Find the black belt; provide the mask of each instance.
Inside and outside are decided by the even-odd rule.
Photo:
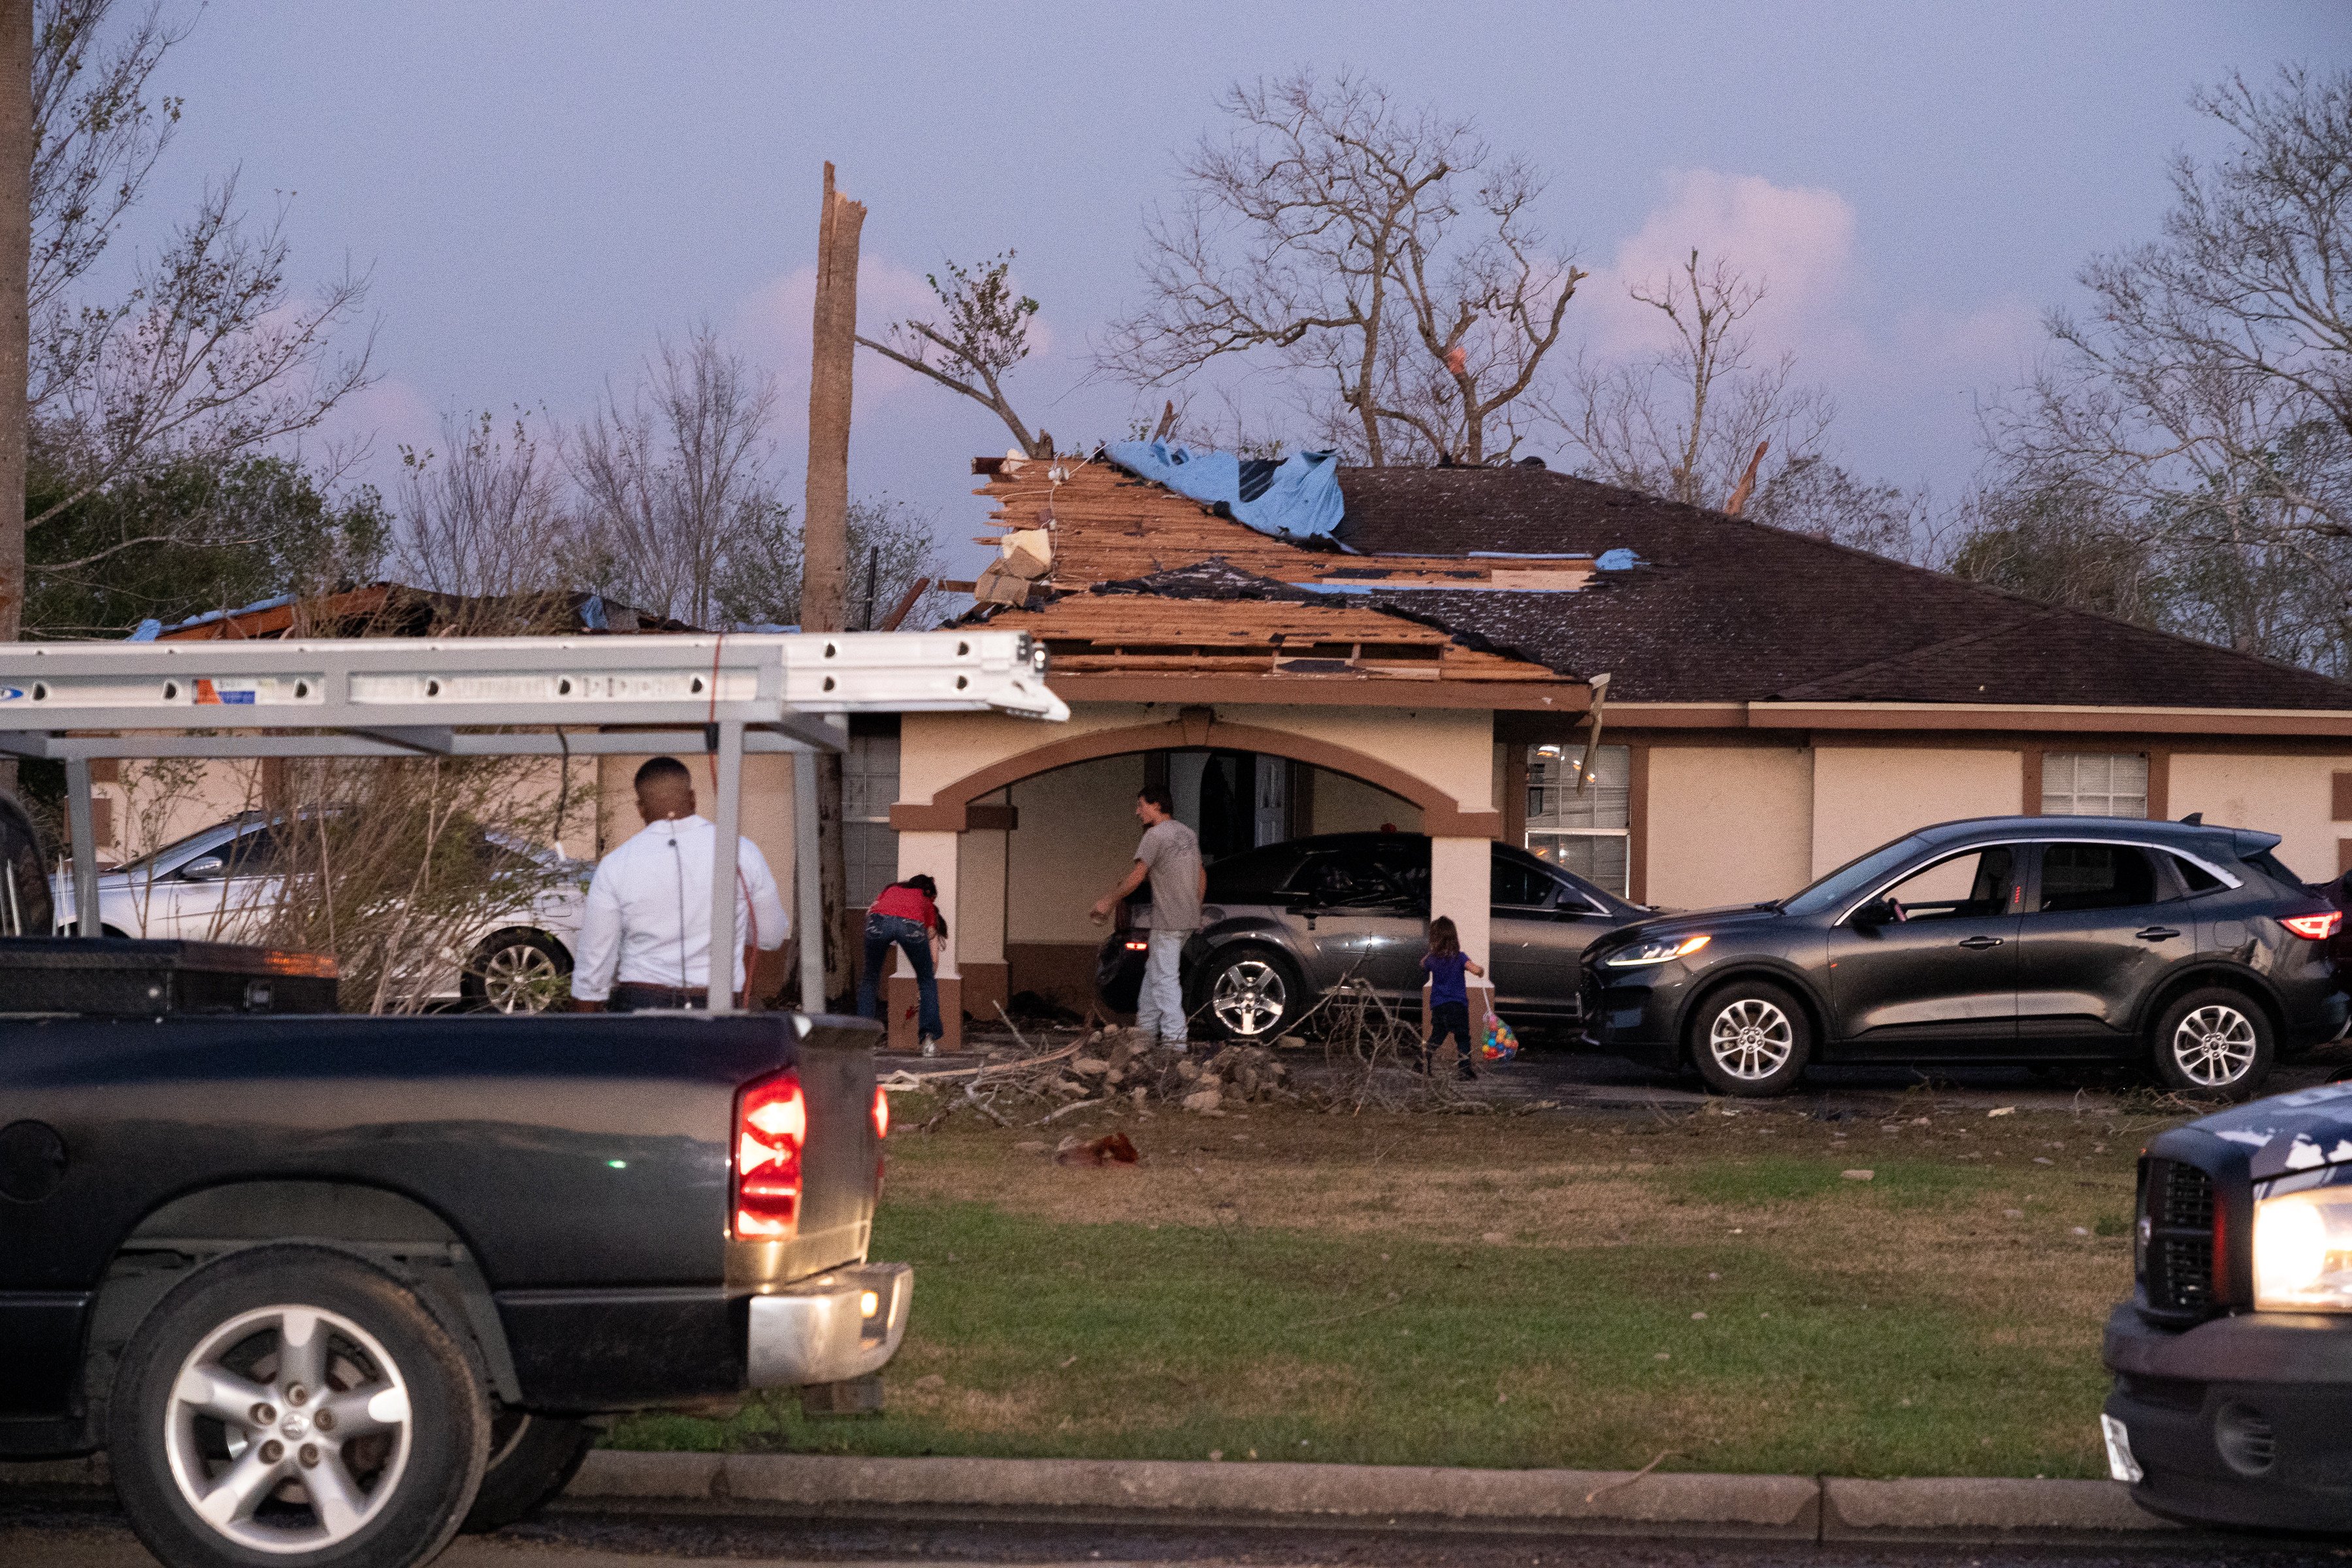
[[[619,982],[612,988],[614,999],[625,999],[633,1003],[652,1003],[678,1007],[707,1005],[708,987],[681,987],[646,983]]]

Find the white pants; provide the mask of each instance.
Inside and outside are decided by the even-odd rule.
[[[1148,1038],[1155,1036],[1171,1043],[1184,1043],[1187,1038],[1185,1010],[1181,994],[1180,973],[1181,952],[1190,932],[1152,931],[1148,933],[1146,964],[1138,1004],[1137,1028]]]

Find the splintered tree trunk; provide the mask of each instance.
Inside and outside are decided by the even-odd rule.
[[[809,633],[845,630],[847,591],[847,460],[851,419],[859,238],[866,207],[835,191],[834,165],[824,165],[813,335],[809,437],[804,513],[801,625]],[[851,987],[843,825],[843,773],[838,755],[818,759],[819,862],[823,899],[826,1002],[837,1005]]]

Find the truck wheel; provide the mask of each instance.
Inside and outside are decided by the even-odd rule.
[[[110,1409],[109,1453],[118,1494],[133,1529],[155,1557],[178,1568],[277,1563],[340,1568],[409,1568],[436,1557],[455,1533],[483,1476],[490,1423],[485,1391],[465,1352],[413,1293],[374,1267],[320,1247],[271,1246],[237,1252],[200,1269],[162,1299],[127,1346]]]
[[[2200,1100],[2236,1100],[2252,1094],[2270,1071],[2274,1053],[2273,1031],[2265,1011],[2240,991],[2225,987],[2210,987],[2191,992],[2175,1001],[2160,1014],[2151,1040],[2156,1075],[2161,1086],[2178,1094]]]
[[[494,1421],[488,1468],[462,1529],[466,1533],[488,1532],[521,1521],[560,1494],[574,1477],[596,1441],[597,1431],[586,1424],[502,1409]]]
[[[1785,989],[1761,981],[1735,981],[1706,998],[1696,1010],[1691,1035],[1691,1057],[1703,1079],[1718,1093],[1742,1097],[1765,1097],[1793,1090],[1809,1058],[1811,1047],[1810,1023],[1801,1005]]]
[[[1290,961],[1268,948],[1239,947],[1218,953],[1205,965],[1195,982],[1187,1011],[1203,1024],[1208,1036],[1255,1043],[1276,1039],[1304,1013],[1307,1000],[1305,986]]]
[[[552,937],[534,930],[519,929],[501,931],[484,942],[466,965],[460,978],[460,993],[470,1005],[503,1013],[540,1013],[547,1011],[564,998],[572,968],[571,957]]]

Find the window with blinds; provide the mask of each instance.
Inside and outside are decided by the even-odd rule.
[[[1594,748],[1581,791],[1576,772],[1587,751],[1581,744],[1544,745],[1528,747],[1526,847],[1532,853],[1622,897],[1628,895],[1630,855],[1631,750],[1623,745]]]
[[[2042,813],[2050,816],[2087,816],[2145,818],[2147,814],[2148,762],[2144,753],[2048,752],[2043,756]]]

